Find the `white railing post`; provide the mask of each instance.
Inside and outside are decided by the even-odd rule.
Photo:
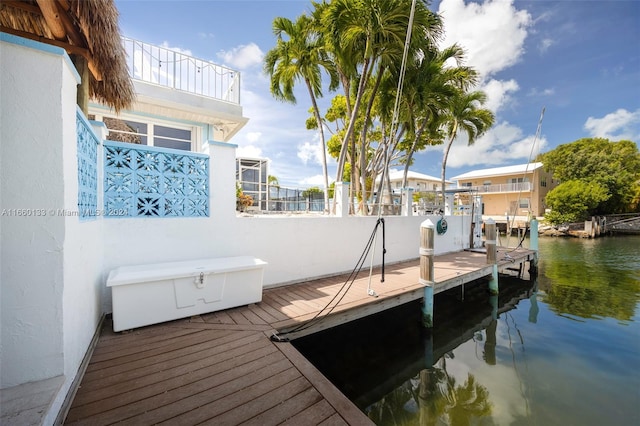
[[[335,198],[336,202],[335,215],[338,217],[347,217],[349,214],[349,182],[335,182],[335,192],[336,190]]]
[[[402,188],[402,202],[403,200],[401,214],[403,216],[413,216],[413,196],[414,190],[411,188]]]

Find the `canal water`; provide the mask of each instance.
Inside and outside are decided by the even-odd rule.
[[[539,242],[539,273],[536,280],[531,281],[500,275],[500,296],[489,297],[485,281],[436,295],[434,313],[435,326],[431,332],[420,327],[420,303],[413,303],[294,341],[294,345],[348,397],[378,425],[640,425],[640,236],[607,237],[597,239],[541,238]]]

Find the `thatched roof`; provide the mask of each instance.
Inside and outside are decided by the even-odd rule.
[[[1,0],[0,5],[0,31],[62,47],[70,54],[82,56],[87,59],[90,72],[89,90],[91,96],[97,101],[105,104],[117,111],[129,107],[135,99],[135,92],[127,70],[126,57],[121,41],[118,23],[118,13],[113,0]]]

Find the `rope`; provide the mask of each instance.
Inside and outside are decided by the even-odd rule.
[[[403,89],[406,66],[413,25],[416,4],[416,0],[413,0],[411,8],[405,41],[402,59],[392,117],[391,125],[389,128],[389,146],[392,146],[394,135],[398,124],[398,120],[401,94]],[[378,221],[380,221],[382,214],[382,194],[384,191],[385,182],[389,165],[388,149],[385,147],[384,156],[384,163],[383,172],[381,178],[380,188],[381,188],[378,198]],[[371,257],[371,261],[369,273],[369,280],[367,293],[372,296],[377,297],[375,291],[371,289],[371,283],[373,272],[373,262],[374,252]],[[381,282],[384,282],[384,257],[386,250],[384,247],[384,224],[383,227],[383,232],[382,275]],[[374,238],[374,246],[376,240]]]
[[[368,255],[375,240],[379,226],[382,226],[383,232],[383,258],[386,251],[384,247],[384,218],[379,218],[371,235],[362,253],[355,266],[341,287],[331,300],[307,322],[285,332],[275,333],[270,337],[271,341],[278,342],[285,342],[289,341],[286,335],[305,330],[319,323],[329,315],[337,306],[342,300],[355,281]],[[382,281],[384,281],[384,261],[383,259],[382,276]]]

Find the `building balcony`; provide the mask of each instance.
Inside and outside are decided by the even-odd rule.
[[[484,185],[472,187],[473,189],[477,190],[479,194],[500,193],[525,192],[530,192],[534,190],[533,185],[529,182],[522,182],[518,183],[499,184],[491,185]]]
[[[239,71],[171,49],[147,43],[126,37],[122,37],[122,42],[127,55],[127,67],[136,91],[137,100],[133,109],[138,112],[213,125],[216,133],[216,140],[227,141],[249,121],[243,116],[240,100],[241,76]]]
[[[235,70],[173,50],[125,37],[121,37],[127,56],[127,66],[132,79],[194,94],[234,104],[240,105],[240,73]]]

